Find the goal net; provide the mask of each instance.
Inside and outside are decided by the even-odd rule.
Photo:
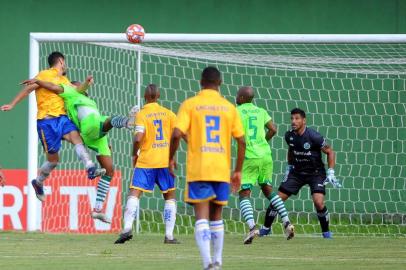
[[[338,234],[406,235],[406,103],[406,44],[279,44],[199,43],[153,42],[140,45],[116,43],[40,42],[40,69],[46,68],[46,56],[53,51],[65,53],[69,79],[82,80],[89,74],[93,74],[95,82],[89,93],[97,102],[100,110],[105,115],[126,114],[137,101],[136,86],[138,71],[141,77],[141,95],[147,83],[155,83],[160,87],[161,93],[160,103],[176,113],[181,103],[200,89],[199,82],[202,69],[209,65],[217,66],[223,74],[221,93],[233,103],[239,86],[250,85],[256,90],[255,104],[266,109],[278,127],[278,134],[270,141],[274,162],[274,189],[278,188],[284,172],[287,147],[282,135],[290,128],[290,110],[296,106],[306,110],[308,124],[325,136],[337,153],[336,175],[343,183],[343,189],[327,188],[326,201],[330,213],[332,231]],[[128,188],[132,177],[131,157],[132,134],[125,130],[113,130],[109,135],[117,174],[116,181],[122,187],[116,189],[114,196],[120,196],[121,205],[111,206],[109,214],[122,214],[116,208],[124,207]],[[298,234],[312,234],[320,231],[308,187],[304,187],[297,196],[293,196],[285,203]],[[164,202],[158,189],[151,194],[145,194],[141,200],[140,223],[141,232],[163,232],[164,228],[162,213]],[[178,158],[177,184],[178,213],[175,230],[179,233],[192,233],[194,224],[192,208],[182,201],[185,183],[185,147],[182,143]],[[71,146],[64,144],[61,153],[61,163],[59,170],[48,184],[52,188],[61,176],[69,187],[83,186],[85,175],[80,172],[84,168],[77,159]],[[56,227],[65,226],[59,221],[76,210],[70,206],[69,211],[60,211],[61,205],[47,203],[43,205],[42,222],[44,231],[57,231]],[[231,196],[228,207],[223,211],[227,232],[242,233],[246,230],[238,205],[238,196]],[[269,201],[260,194],[259,189],[254,189],[252,197],[256,221],[262,224]],[[136,69],[137,51],[141,51],[141,70]],[[275,223],[273,233],[282,233],[281,223]],[[79,211],[76,223],[82,226],[81,220],[83,213]],[[39,165],[45,160],[40,149]],[[89,204],[91,200],[79,200],[79,204]]]

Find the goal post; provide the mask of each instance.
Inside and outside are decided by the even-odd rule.
[[[309,122],[323,133],[337,151],[337,176],[345,182],[342,190],[329,189],[327,201],[335,228],[343,233],[391,234],[405,234],[405,205],[406,166],[402,152],[405,148],[404,124],[406,111],[404,94],[406,75],[406,34],[344,34],[340,35],[254,34],[146,34],[142,44],[128,44],[125,34],[71,33],[30,33],[30,78],[34,77],[44,66],[44,56],[55,49],[67,54],[68,64],[75,76],[83,78],[87,72],[97,71],[96,77],[100,80],[95,98],[105,113],[124,113],[134,99],[135,104],[141,105],[141,89],[148,83],[156,83],[163,89],[161,98],[163,105],[175,111],[183,100],[198,91],[198,74],[202,67],[209,64],[219,66],[224,78],[223,94],[232,101],[238,87],[244,84],[252,84],[258,92],[255,103],[266,108],[280,128],[277,136],[281,137],[288,126],[287,112],[293,105],[303,107],[310,115]],[[31,231],[40,230],[44,216],[30,183],[36,176],[39,165],[42,159],[36,128],[36,106],[34,92],[29,98],[28,145],[28,194],[27,229]],[[159,193],[155,192],[141,200],[140,223],[136,226],[137,231],[162,231],[163,227],[161,214],[162,200]],[[310,233],[317,231],[310,198],[305,190],[287,202],[288,209],[294,216],[293,221],[300,224],[299,232]],[[122,172],[123,192],[127,189],[130,179],[131,169],[125,157],[130,161],[130,153],[126,147],[131,144],[130,135],[114,131],[111,137],[113,148],[113,158]],[[181,202],[185,170],[185,150],[183,145],[179,158],[181,162],[177,182],[179,211],[176,230],[180,233],[191,232],[192,210]],[[244,227],[238,208],[237,199],[232,196],[229,207],[225,209],[227,232],[241,232]],[[286,148],[281,138],[275,138],[271,143],[275,165],[274,180],[276,189],[281,178]],[[61,164],[67,161],[66,169],[81,169],[80,164],[75,160],[70,146],[63,146]],[[267,205],[265,197],[253,198],[257,222],[261,221]]]

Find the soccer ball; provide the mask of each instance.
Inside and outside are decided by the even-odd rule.
[[[137,24],[133,24],[129,26],[126,31],[126,36],[129,42],[134,43],[139,43],[143,41],[145,33],[144,29],[141,25]]]

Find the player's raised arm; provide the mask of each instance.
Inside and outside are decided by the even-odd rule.
[[[15,97],[12,101],[11,103],[1,106],[0,109],[2,111],[9,111],[13,109],[17,104],[29,95],[32,91],[36,90],[39,86],[36,84],[32,84],[30,85],[26,85]]]
[[[79,92],[83,93],[87,91],[90,86],[94,83],[94,80],[92,75],[88,75],[85,81],[85,82],[80,85],[76,88],[78,92]]]
[[[22,84],[29,86],[30,85],[36,85],[49,90],[57,94],[60,94],[64,92],[63,87],[60,86],[52,83],[36,79],[30,79],[22,82]]]

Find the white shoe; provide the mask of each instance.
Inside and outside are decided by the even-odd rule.
[[[289,222],[287,222],[284,226],[285,234],[287,238],[287,240],[289,240],[293,238],[295,234],[294,230],[294,226]]]
[[[127,124],[127,128],[131,129],[135,126],[136,116],[139,111],[140,111],[140,107],[138,105],[134,105],[136,106],[133,106],[129,112],[129,119]]]
[[[111,224],[111,220],[106,216],[107,215],[101,212],[98,212],[94,210],[91,214],[91,217],[94,219],[96,219],[108,224]]]
[[[245,244],[251,244],[254,238],[258,236],[259,234],[259,230],[255,227],[253,227],[250,231],[245,238],[243,242]]]

